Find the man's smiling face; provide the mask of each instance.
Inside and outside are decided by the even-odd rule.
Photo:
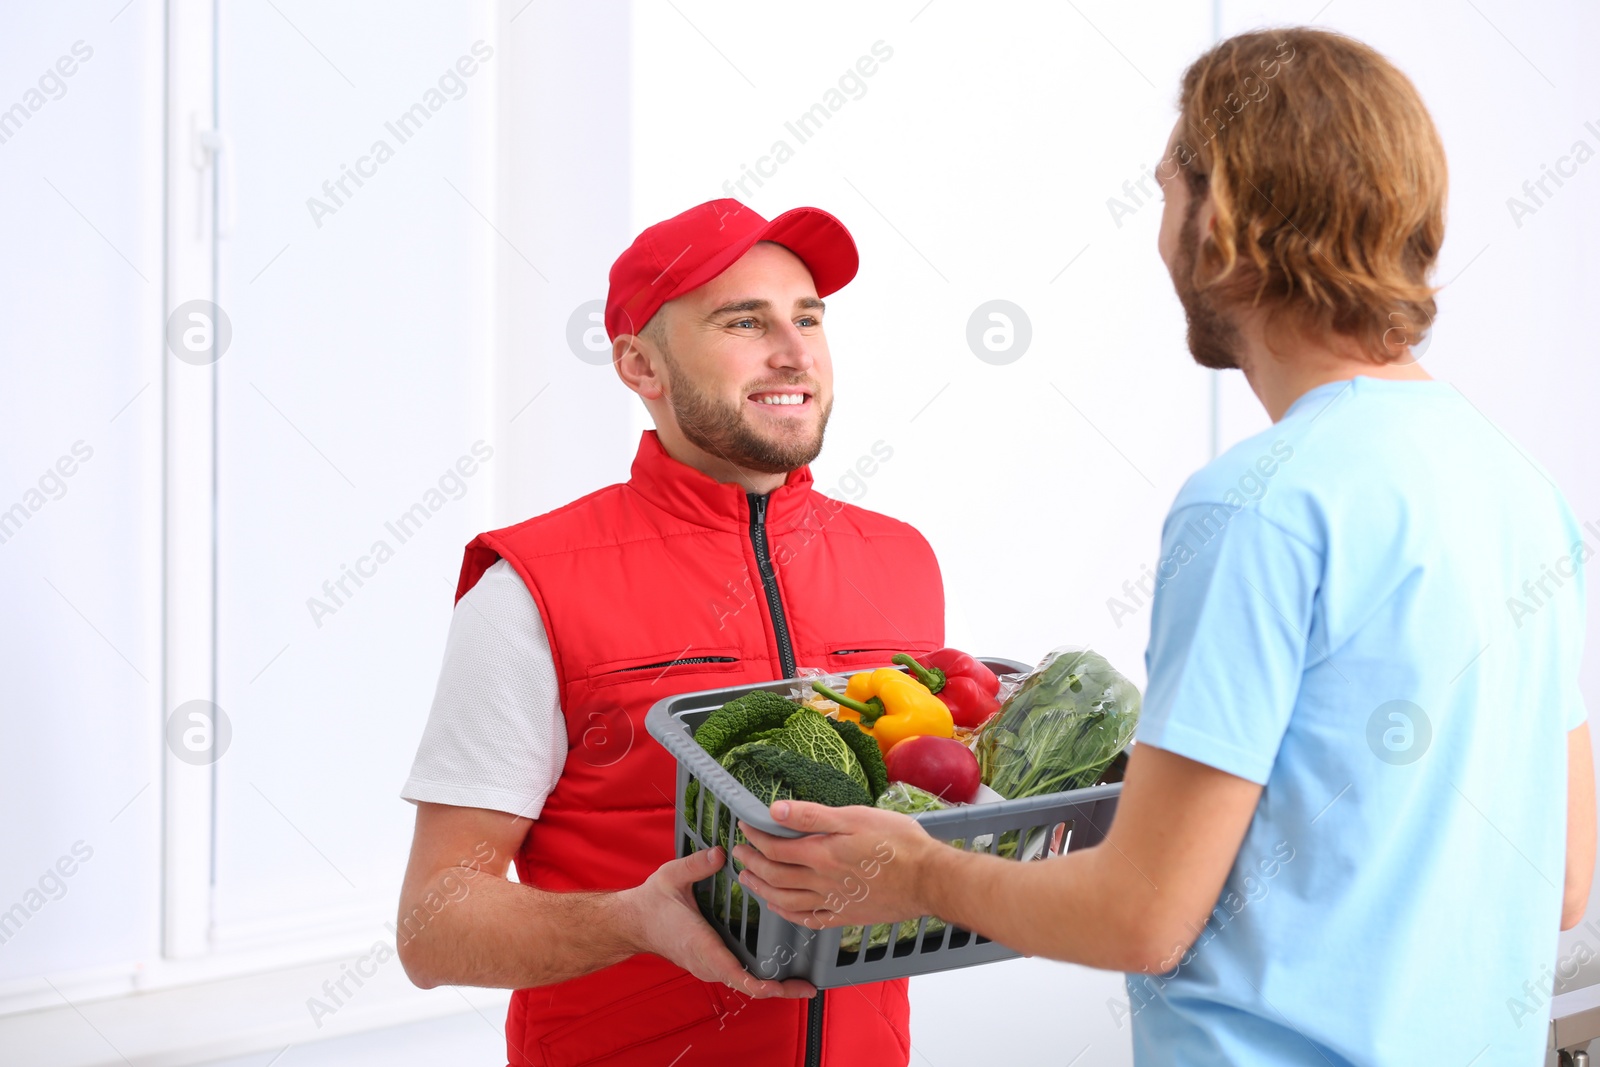
[[[778,244],[760,241],[723,273],[705,285],[662,306],[641,334],[659,351],[666,374],[666,399],[683,437],[703,451],[746,470],[780,474],[810,463],[820,452],[832,401],[832,367],[822,324],[824,305],[802,260]]]

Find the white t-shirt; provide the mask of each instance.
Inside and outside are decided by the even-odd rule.
[[[410,774],[400,794],[407,800],[495,810],[535,819],[558,779],[567,755],[567,736],[552,653],[532,595],[510,563],[503,559],[493,563],[456,605],[448,633],[445,655],[429,716]]]

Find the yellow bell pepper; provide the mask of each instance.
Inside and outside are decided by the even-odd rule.
[[[844,694],[837,693],[819,682],[813,682],[812,688],[821,695],[839,704],[838,718],[857,722],[861,729],[873,736],[884,753],[900,741],[912,736],[928,735],[949,738],[953,733],[953,720],[948,707],[916,679],[891,667],[851,675]]]

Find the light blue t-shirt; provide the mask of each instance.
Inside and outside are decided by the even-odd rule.
[[[1147,659],[1149,682],[1137,739],[1265,786],[1222,897],[1193,945],[1166,974],[1127,976],[1136,1063],[1143,1065],[1542,1065],[1565,870],[1566,733],[1586,721],[1578,680],[1584,621],[1582,564],[1600,548],[1600,522],[1581,527],[1548,477],[1448,383],[1361,378],[1319,386],[1298,399],[1276,425],[1219,456],[1183,486],[1165,523]]]

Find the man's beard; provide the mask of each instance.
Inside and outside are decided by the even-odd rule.
[[[675,362],[668,355],[665,359],[669,389],[668,398],[680,429],[690,442],[709,454],[720,457],[745,470],[763,473],[786,473],[810,463],[820,454],[831,405],[822,409],[813,434],[808,430],[776,440],[762,436],[746,420],[742,402],[729,404],[697,388],[691,380],[680,372]],[[788,383],[770,383],[769,387],[810,385],[805,380]],[[820,401],[813,388],[811,393],[813,404]]]
[[[1212,369],[1237,369],[1241,342],[1238,330],[1220,311],[1213,296],[1197,287],[1194,278],[1199,245],[1198,218],[1201,199],[1191,197],[1183,226],[1180,233],[1173,278],[1177,294],[1186,313],[1188,346],[1195,361],[1202,366]]]

